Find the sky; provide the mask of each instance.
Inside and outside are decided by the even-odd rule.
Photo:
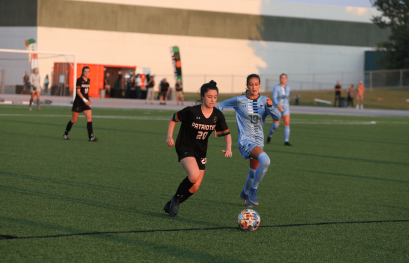
[[[373,8],[371,4],[370,0],[279,0],[277,1],[284,2],[304,3],[309,4],[327,5],[334,6],[347,6],[356,7]]]

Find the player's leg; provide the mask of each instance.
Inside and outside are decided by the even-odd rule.
[[[360,95],[357,95],[356,102],[356,109],[359,109],[360,97]]]
[[[162,104],[163,100],[163,92],[160,91],[159,94],[160,96],[159,101],[160,99],[160,104]]]
[[[284,135],[285,145],[289,146],[293,146],[289,143],[290,133],[290,114],[283,116],[284,128]]]
[[[184,100],[183,93],[181,90],[180,94],[181,104],[184,105]]]
[[[40,97],[41,91],[37,91],[36,93],[37,97],[37,110],[40,111]]]
[[[198,182],[201,177],[201,171],[197,162],[196,157],[191,156],[181,159],[180,161],[188,176],[181,182],[174,196],[172,196],[171,200],[165,205],[164,210],[169,213],[170,216],[177,216],[179,205],[183,199],[185,200],[193,194],[189,190]],[[204,175],[204,169],[203,172]]]
[[[260,163],[255,159],[250,159],[250,163],[249,174],[246,180],[245,188],[244,189],[241,193],[240,196],[244,201],[244,205],[247,207],[251,207],[253,206],[249,199],[249,191],[253,183],[253,182],[255,176],[255,172]]]
[[[66,127],[66,129],[63,135],[63,136],[65,140],[69,140],[68,134],[70,131],[74,123],[78,120],[78,115],[79,117],[80,112],[77,112],[73,111],[72,118],[68,123]]]
[[[98,141],[98,138],[94,137],[93,135],[92,118],[92,110],[88,109],[90,110],[84,110],[84,115],[86,116],[87,122],[87,129],[88,133],[89,141]]]
[[[271,127],[270,126],[270,130],[267,138],[267,143],[270,143],[271,141],[271,137],[279,126],[280,122],[280,120],[276,121],[273,121],[273,123]]]
[[[249,191],[250,200],[254,205],[258,205],[257,192],[258,186],[267,171],[270,164],[270,159],[266,153],[259,146],[255,146],[251,151],[249,156],[256,160],[260,163],[257,168],[255,172],[255,174],[252,185]]]
[[[364,109],[363,100],[364,100],[364,96],[362,94],[361,96],[361,105],[360,109]]]
[[[31,109],[32,111],[31,106],[34,100],[35,94],[35,92],[31,92],[31,96],[29,104],[29,109],[31,112]]]

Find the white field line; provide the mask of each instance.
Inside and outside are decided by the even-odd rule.
[[[409,122],[379,121],[358,121],[336,120],[319,120],[305,121],[301,119],[293,119],[290,124],[313,124],[336,125],[371,125],[383,123],[386,124],[409,124]],[[94,115],[91,117],[98,119],[98,118],[103,119],[118,119],[139,120],[144,120],[165,121],[169,121],[171,116],[106,116]],[[42,117],[71,118],[73,115],[49,115],[15,114],[0,114],[0,117]],[[226,122],[236,122],[236,119],[232,119],[228,118],[230,119],[226,119]],[[81,115],[79,117],[83,118],[86,116]],[[265,124],[269,126],[269,122]]]

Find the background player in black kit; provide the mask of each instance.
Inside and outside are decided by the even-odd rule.
[[[68,123],[65,131],[63,135],[65,140],[69,140],[68,134],[72,127],[72,126],[77,120],[80,113],[83,112],[86,117],[87,121],[88,139],[90,141],[98,141],[98,139],[93,136],[92,119],[92,111],[90,107],[92,102],[89,98],[88,95],[90,84],[90,79],[88,78],[90,71],[89,67],[85,66],[82,70],[82,74],[80,78],[77,79],[76,86],[76,94],[73,105],[72,109],[73,115],[72,113],[72,118]]]
[[[168,128],[167,143],[169,147],[175,145],[173,138],[173,133],[176,122],[182,122],[176,142],[176,150],[178,158],[188,175],[180,184],[175,194],[167,204],[165,204],[164,210],[171,216],[177,216],[178,212],[179,204],[185,201],[194,193],[198,190],[203,178],[205,170],[207,146],[208,139],[212,132],[217,130],[216,135],[225,137],[226,149],[221,151],[225,153],[225,157],[232,157],[231,149],[232,141],[230,133],[223,114],[214,106],[217,100],[218,89],[214,80],[201,86],[201,101],[195,106],[187,107],[172,115]]]

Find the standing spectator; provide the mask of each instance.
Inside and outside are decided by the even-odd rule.
[[[29,109],[30,111],[32,110],[31,107],[32,103],[34,100],[35,95],[37,95],[37,110],[40,111],[40,107],[39,104],[41,91],[40,80],[40,76],[38,73],[38,68],[35,68],[34,71],[34,75],[33,73],[30,77],[31,86],[30,90],[31,94],[31,97],[29,105]]]
[[[29,89],[30,91],[30,78],[26,70],[23,76],[23,80],[24,84],[23,89],[21,93],[21,94],[25,94]]]
[[[166,105],[166,103],[168,99],[168,95],[170,90],[169,85],[166,78],[164,78],[160,85],[161,90],[160,103],[161,104]],[[164,98],[165,102],[163,104],[162,102]]]
[[[104,81],[104,87],[106,91],[106,95],[110,95],[110,88],[111,90],[110,81],[110,75],[107,71]]]
[[[140,74],[136,74],[135,79],[135,83],[134,83],[136,90],[136,98],[138,99],[140,98],[141,88],[141,79]]]
[[[114,91],[115,89],[114,97],[121,97],[122,83],[122,73],[120,70],[118,73],[118,77],[114,85]]]
[[[335,94],[334,107],[336,107],[336,104],[338,100],[338,108],[340,105],[340,100],[342,88],[339,81],[337,81],[337,85],[335,87]]]
[[[357,88],[357,92],[356,109],[361,109],[365,108],[363,106],[363,102],[365,90],[364,86],[362,81],[361,80]],[[359,106],[360,103],[360,108]]]
[[[44,80],[44,92],[47,96],[48,94],[49,79],[48,75],[47,74]]]
[[[182,105],[184,105],[183,91],[183,87],[181,83],[181,79],[177,79],[176,87],[175,85],[176,91],[177,105],[179,105],[179,100],[180,100]]]
[[[355,94],[354,88],[353,84],[350,84],[350,87],[348,91],[348,107],[351,106],[349,107],[353,108],[353,101]]]
[[[151,75],[147,84],[147,93],[146,100],[145,104],[148,104],[148,100],[152,101],[149,103],[152,104],[153,104],[154,94],[154,87],[155,83],[154,79],[154,75]]]

